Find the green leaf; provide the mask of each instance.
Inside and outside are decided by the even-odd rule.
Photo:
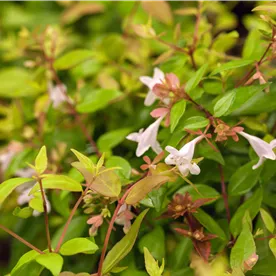
[[[44,212],[43,202],[41,192],[37,192],[36,194],[35,192],[35,197],[32,198],[29,202],[29,207],[30,207],[35,210],[42,213],[43,212]]]
[[[11,272],[11,275],[13,275],[19,268],[35,259],[36,257],[40,255],[37,251],[33,250],[32,250],[30,251],[29,251],[20,257],[20,258],[17,263],[14,267]]]
[[[230,264],[232,269],[235,268],[243,268],[244,262],[245,261],[249,259],[256,251],[255,241],[251,232],[250,229],[247,224],[244,224],[243,227],[242,231],[237,240],[234,246],[231,251],[230,260]]]
[[[84,49],[80,49],[78,50],[74,50],[64,54],[64,55],[58,58],[54,63],[54,68],[57,70],[64,70],[69,69],[81,63],[94,57],[94,53],[92,51]]]
[[[203,157],[207,159],[213,160],[223,165],[225,164],[224,160],[220,152],[216,146],[213,142],[213,147],[212,147],[205,141],[203,141],[197,145],[197,149],[198,155]],[[215,152],[214,148],[216,148],[217,149]]]
[[[50,270],[53,275],[54,276],[58,276],[62,269],[63,263],[63,259],[59,254],[55,253],[44,253],[46,254],[42,254],[36,257],[36,262],[40,264],[49,270]]]
[[[153,229],[153,230],[146,234],[140,239],[138,243],[138,247],[140,252],[143,253],[145,247],[147,247],[149,251],[150,251],[154,258],[161,261],[165,256],[165,233],[162,227],[158,226]]]
[[[160,268],[159,269],[158,261],[155,260],[149,251],[146,247],[144,247],[144,251],[145,265],[147,271],[150,276],[162,276],[162,274],[164,270],[165,262],[164,264],[164,259],[162,260],[162,264]]]
[[[42,180],[42,185],[44,189],[57,189],[70,191],[74,192],[78,192],[82,191],[82,187],[80,183],[69,177],[68,176],[60,175],[47,174]],[[39,190],[40,188],[38,183],[36,184],[35,184],[31,191],[31,194]]]
[[[205,127],[209,124],[209,120],[201,116],[193,116],[184,121],[183,128],[183,129],[187,129],[192,130],[201,128]]]
[[[233,89],[231,92],[235,92],[235,98],[226,114],[223,115],[228,115],[238,109],[249,101],[253,97],[258,93],[260,92],[263,93],[262,91],[267,87],[269,86],[269,83],[265,83],[267,84],[259,85],[245,86]]]
[[[102,167],[100,171],[100,174],[96,176],[94,180],[90,186],[91,189],[104,196],[109,197],[118,197],[121,191],[121,183],[120,179],[117,174],[114,171],[110,170],[106,170],[106,172],[104,167]]]
[[[253,95],[246,101],[237,109],[233,111],[232,115],[238,116],[241,115],[253,115],[257,114],[258,115],[263,112],[270,112],[275,110],[276,106],[276,90],[274,85],[271,85],[269,93],[264,93],[263,90],[271,84],[269,83],[265,83],[267,84],[256,86],[249,86],[248,89],[252,89]],[[256,89],[258,91],[253,91]]]
[[[26,219],[27,218],[31,216],[32,216],[33,212],[33,209],[29,207],[25,207],[21,209],[20,207],[16,207],[13,212],[13,215],[18,217]]]
[[[252,60],[248,60],[242,59],[244,60],[238,60],[232,61],[225,63],[216,69],[211,73],[211,75],[215,75],[215,74],[234,69],[246,66],[254,63],[256,61]]]
[[[234,237],[238,237],[236,236],[241,232],[242,228],[242,224],[241,223],[244,216],[247,211],[249,211],[250,218],[253,220],[256,216],[258,213],[260,209],[263,196],[263,192],[261,188],[257,189],[254,194],[240,206],[232,218],[230,224],[230,230]]]
[[[262,170],[262,167],[260,167],[255,170],[252,169],[252,166],[258,162],[254,160],[238,168],[236,172],[231,176],[228,187],[228,191],[229,195],[233,196],[238,195],[242,195],[248,192],[249,191],[258,183],[260,174]]]
[[[73,152],[80,162],[85,168],[89,168],[93,169],[94,168],[94,164],[92,160],[86,156],[74,149],[71,149],[72,153]]]
[[[87,222],[87,216],[75,216],[70,223],[64,239],[63,241],[65,244],[65,242],[74,238],[77,238],[83,235],[84,231],[86,231],[87,227],[86,220]],[[55,232],[53,236],[51,246],[52,244],[52,248],[55,248],[57,245],[61,235],[65,226],[65,222],[63,226],[62,224],[59,229]]]
[[[116,243],[114,247],[110,250],[105,258],[103,265],[103,274],[105,274],[112,270],[132,249],[136,240],[139,230],[142,221],[148,211],[148,209],[146,209],[138,216],[128,232],[120,241]]]
[[[92,113],[99,110],[103,109],[107,106],[108,106],[110,101],[122,95],[120,91],[112,89],[95,89],[91,87],[90,89],[93,91],[89,91],[83,100],[78,104],[76,108],[78,112],[83,113]]]
[[[197,70],[194,76],[190,79],[189,80],[186,84],[185,89],[187,93],[188,93],[195,88],[199,84],[203,77],[208,67],[208,64],[205,64]]]
[[[220,239],[225,240],[227,239],[225,233],[216,221],[208,214],[201,209],[197,209],[197,212],[193,214],[196,219],[211,233],[217,235]]]
[[[110,150],[125,140],[125,137],[129,134],[130,130],[129,128],[120,128],[122,129],[117,129],[106,133],[100,136],[100,137],[97,142],[99,149],[101,152],[105,152]]]
[[[0,189],[0,204],[3,203],[3,202],[13,191],[14,190],[19,186],[27,182],[29,182],[33,180],[34,179],[28,178],[12,178],[8,180],[7,180],[2,183],[1,182]]]
[[[233,91],[226,94],[221,98],[217,101],[214,107],[214,116],[216,117],[220,117],[224,115],[229,109],[233,103],[235,99],[236,95],[235,91]]]
[[[0,97],[7,98],[31,97],[36,96],[39,92],[40,94],[40,89],[34,81],[30,78],[30,75],[27,70],[26,70],[19,68],[7,68],[0,71]]]
[[[180,119],[183,115],[185,113],[186,105],[186,101],[184,100],[182,100],[173,105],[173,106],[171,110],[170,117],[170,129],[171,133],[172,133],[178,124]]]
[[[261,216],[266,228],[272,233],[274,233],[275,225],[275,223],[271,215],[265,210],[261,208],[260,211]]]
[[[46,170],[48,161],[47,157],[47,153],[46,148],[44,145],[40,150],[35,160],[35,168],[39,175],[40,174],[41,174]]]
[[[276,14],[276,7],[275,3],[266,3],[268,4],[260,5],[258,6],[253,9],[252,11],[260,11],[264,12],[263,11],[274,14],[275,12]]]
[[[91,254],[95,253],[98,249],[98,246],[93,242],[87,238],[75,238],[64,243],[61,247],[59,253],[65,256],[67,256],[74,255],[80,253],[87,254]]]
[[[211,203],[213,202],[220,197],[220,195],[218,191],[211,187],[207,185],[201,184],[194,184],[194,185],[198,191],[198,192],[190,185],[185,186],[179,189],[176,193],[185,194],[187,191],[191,196],[193,200],[195,200],[203,198],[214,198],[214,200],[210,202],[206,203],[206,205]]]
[[[147,194],[155,188],[159,187],[163,184],[169,181],[169,177],[160,175],[151,175],[153,176],[148,176],[142,179],[135,184],[127,196],[125,202],[130,205],[134,205],[138,203],[141,200],[146,197]]]
[[[124,178],[129,179],[131,175],[131,166],[127,160],[119,156],[111,156],[106,162],[106,167],[109,168],[115,167],[119,167],[122,169],[114,170],[119,176],[120,176]]]
[[[273,238],[269,240],[269,247],[276,259],[276,238]]]

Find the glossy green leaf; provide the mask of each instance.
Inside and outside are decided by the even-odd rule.
[[[163,274],[165,263],[163,258],[161,267],[159,267],[158,263],[159,262],[155,260],[149,251],[145,246],[144,249],[144,254],[145,264],[146,270],[150,276],[162,276],[162,272]]]
[[[257,160],[253,160],[237,169],[237,171],[231,176],[230,181],[228,186],[228,190],[229,194],[233,196],[236,195],[242,195],[248,192],[249,191],[258,183],[260,174],[262,169],[262,167],[260,167],[254,170],[252,168],[253,165],[257,163]]]
[[[97,89],[90,87],[91,90],[85,97],[77,106],[76,108],[78,112],[83,113],[92,113],[96,111],[100,110],[108,106],[109,102],[114,99],[122,95],[120,91],[112,89]]]
[[[217,148],[213,142],[213,147],[212,147],[205,141],[201,141],[197,146],[198,156],[203,157],[207,159],[213,160],[223,165],[225,164],[225,162],[222,155],[221,154],[218,148]],[[215,147],[216,149],[216,150],[214,149]]]
[[[217,101],[214,107],[214,116],[216,117],[220,117],[224,115],[229,109],[235,100],[236,95],[235,91],[233,91],[226,94],[221,98]]]
[[[261,207],[260,212],[261,216],[266,228],[272,233],[274,233],[275,225],[274,219],[272,217],[267,211],[262,208]]]
[[[110,250],[105,258],[103,265],[103,274],[105,274],[112,270],[131,250],[133,247],[137,237],[141,223],[143,219],[148,211],[148,209],[146,209],[138,216],[128,232],[120,241],[116,243],[114,247]]]
[[[200,116],[194,116],[185,120],[183,125],[183,129],[186,129],[193,130],[205,127],[209,124],[209,120],[207,118]]]
[[[46,254],[42,254],[36,257],[36,262],[40,264],[49,270],[50,270],[53,276],[58,276],[62,269],[63,263],[63,259],[59,254],[55,253],[44,253]]]
[[[112,149],[123,141],[124,141],[127,135],[129,134],[130,130],[129,128],[120,128],[122,129],[118,129],[108,132],[104,133],[106,134],[101,135],[97,142],[99,149],[102,152],[108,151]]]
[[[65,256],[67,256],[74,255],[80,253],[87,254],[91,254],[95,253],[98,249],[98,246],[93,242],[87,238],[75,238],[64,243],[61,247],[59,253]]]
[[[108,158],[105,164],[107,168],[118,167],[122,168],[114,171],[118,174],[118,175],[123,177],[127,179],[129,179],[131,175],[131,166],[127,160],[119,156],[110,156],[112,157]]]
[[[253,220],[259,212],[261,205],[263,196],[263,192],[261,188],[259,188],[259,189],[255,191],[255,193],[240,206],[235,213],[231,220],[230,225],[230,230],[234,237],[238,237],[236,236],[241,232],[242,228],[242,224],[241,223],[244,216],[247,211],[249,211],[250,217]]]
[[[19,208],[21,207],[16,207],[13,212],[13,215],[18,217],[26,219],[27,218],[31,216],[32,216],[33,212],[33,209],[29,207]]]
[[[271,84],[270,92],[268,93],[264,93],[263,89],[269,85],[269,83],[261,86],[257,86],[258,91],[251,96],[247,101],[232,113],[232,115],[238,116],[241,115],[254,115],[258,114],[258,115],[263,112],[270,112],[275,110],[276,106],[276,89]],[[253,86],[249,86],[251,87],[250,90]]]
[[[63,175],[58,175],[46,174],[42,181],[42,185],[44,189],[56,189],[65,190],[69,191],[76,192],[82,191],[82,187],[80,183],[67,176]],[[31,193],[33,193],[39,190],[39,185],[38,183],[32,188]]]
[[[83,62],[92,58],[93,58],[94,54],[92,51],[84,49],[77,49],[79,50],[74,50],[64,54],[64,55],[60,57],[54,62],[54,66],[56,70],[64,70],[69,69]]]
[[[273,238],[269,240],[269,246],[271,251],[275,257],[276,259],[276,238]]]
[[[87,168],[94,168],[94,164],[92,160],[86,156],[74,149],[71,149],[71,150],[75,155],[83,166]]]
[[[227,239],[225,233],[219,225],[211,216],[201,209],[197,209],[197,212],[193,214],[195,217],[200,223],[202,225],[211,233],[217,235],[220,239],[225,240]]]
[[[12,178],[8,180],[7,180],[0,184],[0,204],[18,187],[23,184],[27,182],[29,182],[33,180],[34,179],[28,178]]]
[[[244,59],[240,60],[230,61],[222,65],[216,69],[210,74],[213,75],[214,75],[222,72],[246,66],[254,63],[254,60],[245,60]]]
[[[185,186],[179,189],[176,193],[185,194],[187,191],[191,196],[193,200],[194,200],[202,198],[213,198],[214,200],[210,202],[206,203],[206,205],[211,203],[213,202],[220,197],[220,195],[218,191],[212,187],[202,184],[194,184],[194,187],[193,187],[190,185]],[[198,191],[198,192],[194,189],[195,186]]]
[[[161,226],[157,226],[151,231],[147,233],[139,240],[138,245],[139,250],[142,254],[144,251],[144,249],[146,246],[151,253],[154,258],[160,261],[165,257],[165,233]]]
[[[155,188],[156,188],[169,181],[169,177],[160,175],[151,175],[153,176],[148,176],[142,179],[135,184],[127,196],[125,202],[130,205],[134,205],[136,204],[141,200],[151,191]]]
[[[105,169],[106,168],[102,167],[102,172],[98,175],[96,176],[94,180],[90,186],[91,189],[104,196],[111,197],[118,197],[121,191],[121,183],[120,179],[116,173],[114,171],[110,170],[104,171]]]
[[[170,131],[173,132],[177,125],[178,125],[179,121],[185,112],[186,106],[186,101],[184,100],[182,100],[173,105],[173,106],[170,113]]]
[[[35,168],[39,175],[40,174],[41,174],[46,170],[48,161],[47,157],[47,153],[46,148],[44,145],[40,150],[35,160]]]
[[[194,89],[199,84],[203,77],[208,67],[208,64],[205,64],[197,70],[195,74],[186,84],[185,89],[187,93],[191,93],[189,92]]]
[[[18,261],[16,265],[14,267],[11,272],[11,276],[12,275],[21,267],[27,263],[31,262],[33,260],[38,256],[40,255],[37,251],[33,250],[29,251],[23,255],[21,257]]]
[[[43,202],[41,193],[42,192],[38,191],[34,194],[36,195],[31,199],[30,199],[29,203],[29,207],[30,207],[35,210],[41,213],[44,212]]]
[[[234,247],[232,248],[230,258],[230,262],[231,268],[242,268],[244,263],[244,261],[248,260],[256,251],[256,248],[254,239],[249,227],[245,224],[244,223],[242,231],[237,240],[235,243]]]

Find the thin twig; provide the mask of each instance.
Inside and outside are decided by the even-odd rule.
[[[98,271],[97,274],[98,276],[102,276],[102,272],[103,264],[107,249],[110,237],[113,227],[115,220],[118,214],[120,208],[124,203],[127,196],[132,189],[135,185],[135,184],[146,176],[146,174],[143,174],[143,176],[132,184],[126,191],[120,200],[119,200],[117,205],[110,222],[109,225],[105,239],[98,267]],[[93,275],[92,273],[91,275]]]
[[[89,186],[87,186],[85,190],[82,193],[78,200],[75,204],[68,218],[64,227],[61,235],[55,250],[54,252],[59,252],[60,248],[65,237],[67,231],[72,219],[76,212],[78,207],[82,201],[85,195],[89,189]]]
[[[9,229],[4,226],[0,224],[0,228],[18,240],[22,243],[24,244],[33,250],[37,251],[40,254],[44,254],[44,252],[39,249],[21,237]]]
[[[231,216],[229,206],[228,197],[226,187],[224,176],[223,168],[221,164],[218,165],[220,174],[221,182],[222,197],[223,197],[225,207],[227,216],[228,223],[230,224],[231,218]]]
[[[43,203],[44,215],[45,225],[45,229],[46,233],[47,241],[49,252],[52,252],[51,244],[51,240],[49,228],[49,220],[48,216],[47,205],[45,193],[43,189],[42,181],[41,178],[38,178],[38,182],[40,187]]]
[[[251,70],[246,73],[237,83],[235,86],[236,87],[238,87],[244,83],[251,75],[255,70],[256,66],[254,66]],[[270,43],[267,47],[265,51],[262,56],[257,63],[257,66],[260,66],[263,62],[265,57],[270,49],[272,45],[272,43]]]

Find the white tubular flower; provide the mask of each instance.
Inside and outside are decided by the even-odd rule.
[[[194,175],[198,175],[200,173],[200,169],[198,165],[196,163],[192,162],[193,157],[196,143],[203,139],[205,135],[200,135],[200,136],[194,139],[188,143],[183,146],[179,151],[173,147],[169,146],[165,148],[170,154],[166,157],[165,162],[166,164],[171,165],[175,165],[183,176],[187,176],[189,172]]]
[[[164,117],[165,116],[162,116],[149,126],[146,130],[142,129],[141,128],[139,132],[132,133],[130,134],[126,137],[127,139],[138,143],[138,146],[136,152],[136,156],[139,157],[145,153],[150,147],[152,148],[154,152],[158,154],[162,152],[162,149],[157,139],[158,130],[161,122]]]
[[[131,211],[131,206],[126,204],[123,204],[120,208],[118,212],[117,216],[115,220],[115,223],[119,225],[123,225],[124,226],[123,230],[125,234],[128,232],[131,226],[131,221],[134,217],[134,215]]]
[[[243,136],[246,140],[247,139],[250,144],[256,153],[259,157],[260,158],[258,162],[251,168],[254,170],[261,166],[263,163],[265,159],[269,159],[274,160],[276,159],[276,156],[273,150],[274,147],[276,147],[276,139],[273,140],[269,143],[268,143],[257,137],[252,135],[250,135],[242,131],[238,133]]]
[[[139,78],[141,82],[147,86],[148,86],[149,90],[145,100],[144,103],[147,107],[148,106],[152,105],[157,98],[158,98],[154,93],[152,89],[153,89],[154,85],[162,83],[165,77],[164,73],[159,69],[158,68],[154,68],[154,73],[153,77],[143,76],[142,76]]]
[[[66,86],[62,84],[62,87],[58,86],[60,85],[53,86],[51,82],[48,83],[48,88],[50,99],[53,104],[53,105],[54,108],[58,108],[61,103],[69,101],[68,100],[68,98],[65,93],[67,93],[67,89]]]

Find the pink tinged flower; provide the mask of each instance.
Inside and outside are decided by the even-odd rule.
[[[118,212],[118,214],[115,220],[115,223],[119,225],[123,225],[124,227],[123,229],[124,233],[127,233],[131,226],[131,221],[134,217],[134,214],[129,210],[131,210],[131,206],[127,205],[128,204],[123,204],[120,208]]]
[[[148,106],[152,105],[158,97],[157,97],[153,91],[153,89],[154,85],[162,83],[165,77],[164,73],[159,69],[158,68],[154,68],[154,73],[153,77],[143,76],[142,76],[139,78],[142,83],[146,85],[149,89],[148,93],[144,102],[145,105]]]
[[[158,154],[162,152],[162,149],[157,139],[158,130],[161,122],[164,117],[165,116],[162,116],[149,126],[146,130],[142,129],[141,128],[139,132],[132,133],[130,134],[126,137],[127,139],[138,143],[138,146],[136,152],[136,156],[139,157],[145,153],[150,147],[152,148],[154,152]]]
[[[247,139],[250,144],[256,153],[259,157],[259,161],[252,167],[253,169],[254,170],[261,166],[263,163],[265,159],[269,159],[274,160],[276,159],[276,156],[273,150],[276,146],[276,139],[273,140],[269,143],[268,143],[257,137],[252,135],[250,135],[242,131],[238,133],[243,136],[246,140]]]
[[[200,173],[200,169],[198,165],[192,161],[194,154],[195,146],[198,142],[204,138],[204,134],[199,136],[183,146],[179,151],[173,147],[169,146],[165,148],[170,154],[166,157],[165,162],[168,165],[175,165],[183,176],[187,176],[189,172],[190,173],[194,175],[198,175]]]
[[[87,220],[87,224],[91,224],[92,225],[90,229],[89,228],[89,233],[91,236],[95,236],[97,234],[98,228],[102,225],[103,221],[103,218],[101,214],[100,215],[96,215],[91,217],[91,218]]]
[[[48,87],[49,94],[51,102],[53,103],[53,107],[56,108],[60,106],[63,102],[67,102],[68,100],[68,98],[66,94],[67,93],[67,89],[65,85],[62,84],[62,86],[59,85],[53,86],[51,82],[49,82]]]
[[[15,141],[11,141],[8,145],[0,155],[0,168],[4,171],[8,168],[12,160],[15,155],[23,150],[23,145],[20,143]]]

